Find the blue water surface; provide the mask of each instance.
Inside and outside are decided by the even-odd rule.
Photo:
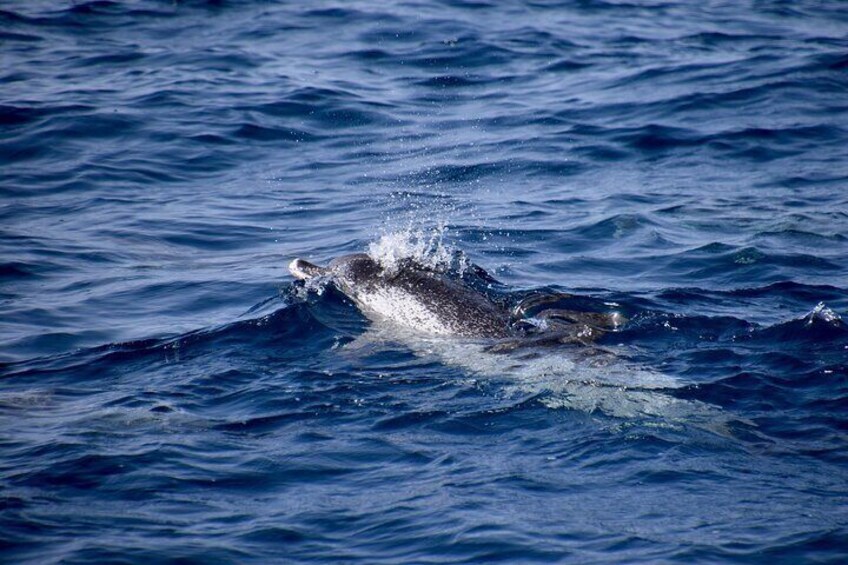
[[[0,4],[0,561],[5,563],[180,562],[479,563],[506,562],[845,562],[848,558],[848,328],[841,317],[848,311],[848,8],[840,1],[417,0],[400,2],[231,0],[32,0]],[[507,297],[562,290],[619,310],[629,321],[600,342],[616,358],[607,368],[578,364],[567,374],[460,353],[444,342],[372,339],[375,326],[332,286],[308,291],[285,268],[294,256],[317,262],[369,249],[404,255],[443,252],[479,264],[503,283]],[[565,365],[576,354],[572,347],[557,354]]]

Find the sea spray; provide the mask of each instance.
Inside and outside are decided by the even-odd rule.
[[[461,275],[469,267],[470,263],[464,253],[454,248],[446,239],[448,228],[442,224],[429,229],[421,228],[408,228],[403,230],[384,233],[378,240],[369,244],[367,252],[373,259],[379,263],[388,274],[397,273],[404,263],[411,260],[420,265],[438,272],[453,272]]]

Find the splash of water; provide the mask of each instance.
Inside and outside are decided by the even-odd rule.
[[[448,229],[443,223],[430,229],[420,228],[409,228],[402,230],[385,233],[376,241],[369,244],[367,251],[370,256],[382,266],[386,273],[391,274],[397,273],[407,261],[411,260],[420,265],[438,272],[444,272],[453,271],[461,274],[470,265],[466,256],[447,242],[446,236]]]
[[[325,275],[320,275],[304,280],[302,285],[293,285],[290,290],[294,299],[297,301],[305,302],[311,294],[317,297],[322,296],[330,282],[330,278]]]
[[[816,319],[824,322],[836,325],[841,322],[841,316],[826,306],[824,302],[819,302],[817,306],[805,317],[806,325],[812,325]]]

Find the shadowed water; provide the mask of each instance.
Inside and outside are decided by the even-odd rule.
[[[0,562],[580,562],[844,562],[848,543],[848,329],[842,318],[848,310],[848,14],[841,2],[444,2],[108,1],[34,1],[0,5]],[[616,310],[628,323],[599,339],[600,357],[573,346],[494,355],[484,343],[405,333],[370,322],[333,285],[302,287],[285,270],[295,256],[322,264],[339,255],[366,250],[390,265],[407,258],[437,262],[455,276],[477,264],[498,279],[489,290],[510,306],[532,294],[568,292],[588,310]]]

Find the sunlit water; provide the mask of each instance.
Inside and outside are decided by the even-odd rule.
[[[424,2],[68,1],[37,1],[0,4],[0,561],[7,562],[539,562],[844,562],[848,549],[848,266],[848,11],[841,2]],[[368,321],[332,284],[295,285],[285,266],[296,256],[322,264],[339,255],[365,250],[395,268],[410,256],[455,274],[482,267],[500,282],[495,291],[508,304],[536,292],[569,292],[586,305],[618,311],[628,322],[601,338],[599,356],[571,346],[495,355],[480,341],[430,336]]]

